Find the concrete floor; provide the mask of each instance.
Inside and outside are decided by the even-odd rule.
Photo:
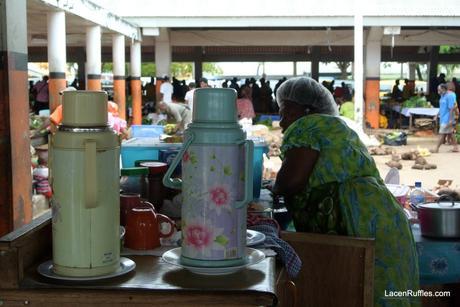
[[[438,165],[436,170],[416,170],[411,168],[415,161],[407,161],[401,160],[403,167],[400,171],[400,181],[402,184],[413,185],[415,181],[422,181],[422,186],[428,189],[435,187],[439,179],[453,179],[452,187],[460,187],[460,153],[451,153],[452,146],[448,145],[443,145],[440,149],[439,153],[426,157],[427,162]],[[434,148],[438,140],[438,136],[424,137],[408,136],[408,146],[389,146],[399,154],[413,149],[417,149],[417,146],[430,149]],[[391,159],[391,156],[373,156],[382,178],[384,178],[390,169],[385,163]]]

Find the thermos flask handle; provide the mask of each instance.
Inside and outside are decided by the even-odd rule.
[[[162,181],[164,186],[171,188],[180,190],[182,187],[182,180],[177,178],[171,178],[171,176],[173,172],[181,160],[183,155],[188,148],[190,146],[194,139],[194,134],[190,132],[190,135],[188,139],[183,145],[181,149],[174,159],[172,163],[169,167],[165,175],[164,176]]]
[[[96,140],[87,139],[84,144],[85,148],[84,163],[85,167],[84,171],[85,185],[85,207],[89,209],[97,207],[97,179],[96,156]]]
[[[253,200],[253,160],[254,144],[252,140],[244,140],[245,154],[245,174],[244,178],[245,180],[244,193],[244,197],[242,201],[238,201],[234,204],[238,209],[243,207]]]

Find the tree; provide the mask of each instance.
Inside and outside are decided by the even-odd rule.
[[[171,74],[178,79],[189,79],[193,78],[193,62],[172,62],[171,65]],[[155,63],[151,62],[146,62],[141,64],[141,76],[143,77],[156,76],[156,67]],[[223,71],[219,66],[214,63],[204,63],[202,68],[203,72],[213,75],[222,75]],[[113,73],[113,63],[109,62],[103,62],[101,69],[103,73]],[[129,76],[129,64],[126,63],[125,70]]]
[[[348,73],[347,71],[350,66],[351,66],[351,62],[337,61],[339,62],[335,62],[335,63],[340,71],[341,73],[340,79],[346,80],[348,77]]]
[[[222,75],[223,73],[223,72],[222,68],[217,65],[217,64],[209,62],[204,62],[202,65],[202,71],[214,76],[215,75]]]
[[[446,75],[446,79],[451,79],[454,75],[454,73],[460,66],[459,64],[439,64],[439,70],[444,70]],[[445,54],[460,53],[460,46],[454,46],[442,45],[441,47],[440,45],[439,53],[441,54]]]

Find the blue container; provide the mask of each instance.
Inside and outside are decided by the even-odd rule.
[[[261,121],[269,119],[273,121],[280,121],[280,115],[261,115],[259,119],[259,121]]]
[[[161,143],[158,138],[151,138],[139,137],[137,138],[133,138],[123,142],[121,146],[121,159],[123,168],[135,167],[135,161],[140,160],[155,160],[160,161],[160,151],[164,150],[169,151],[173,150],[178,151],[182,147],[182,143]],[[253,198],[259,198],[262,181],[263,161],[263,154],[268,152],[268,147],[263,138],[251,138],[254,142],[253,173]]]
[[[263,138],[251,138],[252,141],[253,139],[254,145],[253,170],[253,198],[259,198],[260,194],[261,186],[262,182],[263,162],[263,154],[268,152],[268,147]]]
[[[162,162],[166,163],[169,167],[172,163],[177,154],[179,153],[180,149],[173,147],[171,148],[163,149],[159,150],[159,161]],[[177,177],[181,176],[181,163],[179,163],[173,173],[173,176]]]
[[[132,125],[131,128],[131,134],[132,138],[141,137],[150,137],[148,138],[158,137],[162,134],[164,133],[164,126],[158,125]]]
[[[161,143],[158,137],[156,138],[150,138],[141,137],[137,138],[133,138],[123,142],[121,145],[121,159],[123,168],[135,167],[135,161],[140,160],[159,160],[159,151],[163,149],[170,149],[174,148],[178,150],[181,148],[182,144],[180,143]]]

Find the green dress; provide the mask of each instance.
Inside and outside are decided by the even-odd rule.
[[[300,118],[285,131],[281,152],[282,159],[288,150],[295,147],[304,147],[313,149],[319,152],[319,158],[315,165],[305,190],[287,201],[297,231],[323,233],[375,238],[374,299],[375,306],[419,306],[419,299],[414,297],[390,297],[390,291],[398,291],[411,290],[415,292],[419,289],[419,280],[417,256],[411,229],[402,209],[385,185],[380,177],[374,161],[354,131],[349,128],[341,119],[327,115],[313,114]]]

